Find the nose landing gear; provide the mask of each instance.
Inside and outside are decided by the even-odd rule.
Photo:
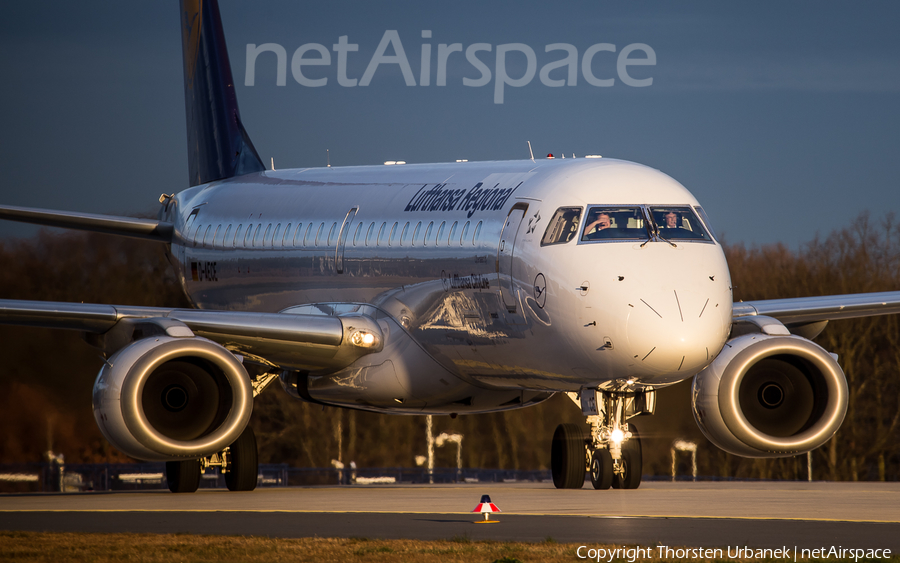
[[[642,456],[641,443],[636,426],[625,421],[629,418],[642,414],[651,414],[655,409],[655,394],[652,390],[636,393],[619,393],[591,390],[586,390],[579,394],[571,393],[567,394],[582,410],[590,427],[590,436],[586,438],[578,424],[560,424],[554,434],[551,451],[551,467],[554,483],[557,488],[581,488],[584,483],[584,471],[588,472],[593,488],[603,490],[610,488],[631,489],[639,487],[642,474]]]
[[[641,443],[635,424],[629,424],[631,437],[621,445],[621,457],[615,465],[613,469],[614,474],[613,485],[619,489],[633,489],[638,488],[641,482],[642,474],[642,456]]]
[[[614,473],[613,462],[611,455],[607,449],[596,449],[592,451],[590,466],[590,477],[592,485],[594,489],[603,490],[609,489],[613,482]]]

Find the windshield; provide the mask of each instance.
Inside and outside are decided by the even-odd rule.
[[[698,240],[711,241],[712,239],[706,231],[701,222],[690,206],[668,206],[666,207],[651,207],[652,216],[658,227],[660,236],[669,240]]]
[[[585,226],[581,241],[587,241],[609,239],[623,239],[646,240],[649,236],[641,206],[631,207],[590,207],[585,222]]]
[[[609,240],[640,240],[655,239],[657,228],[659,237],[668,241],[713,241],[694,210],[689,206],[636,206],[590,206],[585,219],[581,240],[586,241]]]

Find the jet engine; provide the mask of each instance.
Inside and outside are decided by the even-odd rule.
[[[804,338],[790,335],[784,330],[785,335],[747,334],[730,340],[717,358],[693,379],[693,415],[705,436],[718,447],[728,452],[745,457],[784,457],[806,452],[821,446],[833,436],[843,421],[848,406],[848,389],[844,373],[834,358],[820,346]]]
[[[204,338],[160,336],[141,339],[127,345],[109,358],[97,377],[93,392],[93,411],[99,427],[111,444],[129,456],[148,461],[170,461],[207,456],[224,449],[235,441],[247,425],[252,411],[253,391],[248,374],[233,354],[223,347]]]

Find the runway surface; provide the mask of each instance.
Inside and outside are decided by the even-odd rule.
[[[888,548],[900,554],[900,483],[715,482],[689,483],[645,482],[636,490],[568,490],[556,490],[549,484],[397,485],[260,489],[246,494],[212,489],[184,496],[163,492],[0,495],[0,530],[18,530],[234,534],[280,537],[349,537],[433,539],[457,538],[534,541],[552,538],[559,542],[721,547],[726,546],[819,548],[823,547]],[[505,512],[496,516],[500,524],[474,525],[479,516],[468,513],[485,493]]]

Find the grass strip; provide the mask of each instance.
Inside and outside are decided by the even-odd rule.
[[[384,562],[499,563],[562,562],[585,561],[585,557],[578,557],[579,544],[560,544],[551,539],[533,543],[472,540],[464,536],[437,541],[368,539],[364,538],[307,538],[293,539],[244,536],[221,536],[184,534],[68,533],[0,531],[0,561],[61,563],[76,562],[177,563],[205,563],[220,561],[243,563],[318,562],[356,562],[375,563]],[[680,560],[651,557],[605,557],[601,561],[626,561],[659,562]],[[683,560],[698,563],[725,561],[748,562],[756,559],[689,558]],[[589,545],[593,549],[604,549],[606,554],[618,548],[627,550],[629,546]],[[850,559],[803,559],[797,561],[854,561]],[[895,556],[878,562],[900,560]]]

